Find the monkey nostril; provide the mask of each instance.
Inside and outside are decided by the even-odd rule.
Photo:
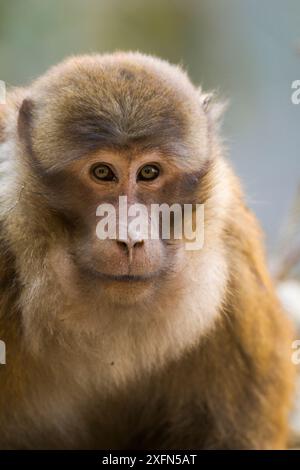
[[[135,248],[136,248],[140,247],[144,245],[144,240],[136,240],[138,241],[133,241],[132,243],[132,247]]]
[[[137,248],[143,246],[144,242],[144,240],[126,240],[128,241],[122,240],[116,240],[117,243],[120,248],[128,252],[134,248]]]
[[[125,251],[129,251],[127,250],[129,249],[127,243],[124,241],[116,240],[117,243],[120,248]]]

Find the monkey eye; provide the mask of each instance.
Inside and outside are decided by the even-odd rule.
[[[150,164],[148,164],[141,168],[141,169],[138,174],[137,179],[137,180],[142,181],[151,181],[155,179],[159,176],[160,170],[158,166]]]
[[[116,181],[116,176],[112,170],[108,165],[104,164],[99,164],[99,163],[92,166],[90,171],[94,179],[102,181]]]

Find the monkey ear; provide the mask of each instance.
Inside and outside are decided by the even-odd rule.
[[[222,123],[223,115],[227,109],[229,104],[228,100],[218,100],[216,92],[202,93],[202,91],[200,88],[200,102],[203,109],[213,123],[219,128]]]
[[[18,134],[20,139],[24,144],[27,151],[31,152],[31,135],[33,115],[34,104],[32,100],[27,98],[23,100],[23,101],[19,110],[17,126]]]

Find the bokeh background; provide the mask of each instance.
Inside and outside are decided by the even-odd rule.
[[[216,89],[224,96],[230,99],[231,104],[225,118],[223,130],[232,162],[243,182],[249,203],[260,219],[266,232],[269,252],[276,248],[280,229],[286,217],[300,179],[300,105],[293,105],[291,101],[291,83],[300,78],[300,0],[62,0],[0,0],[0,79],[12,86],[26,84],[43,72],[51,65],[71,54],[120,50],[135,50],[158,55],[173,62],[180,63],[188,70],[193,81],[207,89]]]
[[[134,50],[157,55],[184,66],[194,82],[207,90],[215,89],[231,103],[224,120],[223,133],[232,163],[242,180],[250,207],[255,211],[266,233],[266,243],[279,294],[284,306],[294,319],[300,336],[300,105],[291,104],[292,82],[300,79],[300,0],[0,0],[0,78],[9,86],[26,85],[50,66],[72,54],[121,50]],[[293,445],[300,448],[300,377],[295,409],[291,418],[292,429],[295,436]]]

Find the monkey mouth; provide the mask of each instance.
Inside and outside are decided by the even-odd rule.
[[[131,274],[122,275],[108,274],[100,272],[93,273],[97,276],[97,277],[111,281],[130,282],[142,282],[149,281],[158,275],[157,273],[150,274],[146,275],[129,275]]]
[[[114,274],[104,273],[95,269],[91,267],[85,267],[85,272],[95,279],[100,279],[105,281],[126,282],[130,283],[137,282],[149,282],[157,277],[161,274],[160,271],[149,273],[143,275],[141,274],[137,275],[133,274]]]

